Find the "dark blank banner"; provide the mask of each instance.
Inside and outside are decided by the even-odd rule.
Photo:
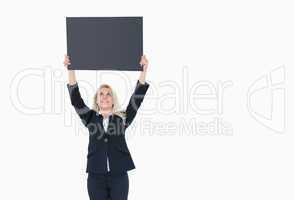
[[[67,53],[70,58],[71,64],[68,69],[83,70],[116,70],[137,71],[142,70],[139,63],[142,55],[143,55],[143,17],[66,17],[67,39]]]

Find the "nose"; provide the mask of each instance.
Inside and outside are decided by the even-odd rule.
[[[102,95],[102,99],[105,100],[107,99],[107,95]]]

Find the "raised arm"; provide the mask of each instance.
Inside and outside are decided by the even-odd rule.
[[[65,55],[64,61],[63,63],[66,68],[67,68],[68,74],[68,83],[69,85],[73,85],[77,83],[76,79],[75,72],[74,70],[69,70],[68,67],[71,63],[70,62],[69,56],[67,55]]]
[[[145,84],[146,75],[149,62],[148,61],[145,55],[144,55],[141,57],[140,64],[142,66],[142,70],[140,74],[139,81],[141,84]]]
[[[147,70],[148,66],[148,61],[145,55],[141,58],[140,64],[142,67],[143,68],[141,72],[134,91],[129,101],[128,105],[126,109],[126,115],[125,128],[126,128],[131,124],[135,117],[138,109],[143,101],[145,95],[149,87],[149,84],[145,81],[146,77]]]
[[[69,70],[68,67],[71,63],[70,62],[69,56],[65,55],[64,64],[64,65],[68,71],[68,82],[67,87],[69,92],[71,103],[74,106],[75,110],[81,119],[84,125],[87,126],[93,113],[84,102],[80,94],[80,93],[77,81],[76,80],[75,71],[73,70]]]

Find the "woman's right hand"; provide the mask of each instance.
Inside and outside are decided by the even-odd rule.
[[[69,56],[67,55],[65,55],[63,65],[64,63],[64,65],[68,70],[68,65],[72,64],[70,62]]]
[[[73,70],[69,70],[68,67],[71,63],[70,62],[69,56],[67,55],[65,55],[64,60],[64,62],[63,63],[66,68],[67,70],[68,68],[68,77],[69,83],[70,85],[74,85],[77,81],[76,80],[75,71]]]

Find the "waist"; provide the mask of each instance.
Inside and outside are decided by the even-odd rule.
[[[109,176],[121,176],[128,175],[127,171],[119,172],[114,172],[110,171],[105,173],[100,173],[90,172],[89,170],[88,175],[90,177],[97,178]]]

